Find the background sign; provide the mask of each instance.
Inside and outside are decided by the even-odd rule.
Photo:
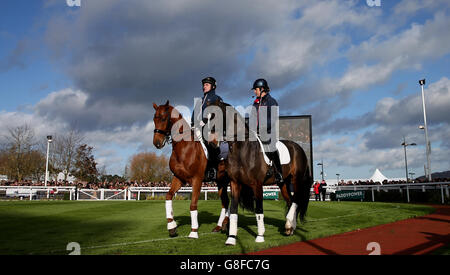
[[[272,200],[278,199],[278,191],[264,191],[263,194],[263,199]]]
[[[364,191],[350,191],[346,190],[344,191],[336,191],[336,200],[363,200],[364,198]]]

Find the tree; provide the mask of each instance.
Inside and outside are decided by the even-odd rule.
[[[45,175],[45,167],[44,165],[46,161],[46,157],[41,151],[37,150],[32,150],[28,155],[27,160],[29,169],[29,173],[32,178],[38,181]]]
[[[67,133],[60,135],[55,135],[53,143],[53,157],[51,162],[55,169],[59,172],[64,172],[64,180],[68,180],[67,179],[68,174],[75,168],[75,160],[77,149],[81,144],[84,138],[77,130],[72,130]]]
[[[170,181],[171,175],[168,164],[169,162],[168,158],[163,155],[159,156],[152,152],[145,152],[136,154],[131,158],[129,166],[129,171],[131,180],[144,181],[148,182],[163,181]]]
[[[97,176],[98,178],[97,164],[94,157],[92,153],[93,147],[88,146],[87,144],[79,145],[76,151],[74,167],[72,171],[72,175],[78,179],[83,181],[92,182],[98,182]]]
[[[26,177],[31,175],[32,168],[31,170],[29,159],[34,147],[36,144],[34,138],[34,133],[33,129],[29,127],[29,125],[25,124],[14,128],[8,128],[9,135],[5,137],[7,138],[6,152],[7,158],[3,168],[6,173],[10,179],[21,181]]]

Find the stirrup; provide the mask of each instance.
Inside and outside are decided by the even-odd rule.
[[[208,181],[212,181],[216,180],[217,174],[217,172],[215,168],[210,168],[206,171],[205,176],[205,180]]]

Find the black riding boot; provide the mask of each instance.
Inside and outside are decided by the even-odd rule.
[[[275,178],[275,183],[279,185],[282,185],[284,181],[283,178],[282,173],[282,169],[280,161],[278,152],[276,150],[275,152],[271,152],[267,154],[269,158],[272,162],[272,166],[274,170]]]
[[[218,157],[218,151],[220,151],[219,147],[214,147],[210,145],[207,145],[208,155],[209,155],[208,160],[207,167],[205,173],[205,180],[208,181],[215,181],[217,177]]]

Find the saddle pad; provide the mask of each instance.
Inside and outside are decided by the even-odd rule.
[[[279,154],[280,160],[280,164],[282,165],[290,163],[290,155],[288,149],[285,144],[280,141],[277,141],[276,143],[276,147]],[[266,164],[271,166],[272,164],[271,162],[265,153],[263,144],[262,143],[258,136],[257,139],[260,144],[261,150],[263,154],[264,159],[266,163]]]
[[[206,159],[209,159],[208,151],[205,144],[201,134],[201,131],[197,129],[194,131],[197,136],[198,140],[199,140],[205,154]]]
[[[290,163],[290,155],[287,147],[283,142],[279,141],[277,141],[276,145],[280,158],[280,162],[282,165]]]

